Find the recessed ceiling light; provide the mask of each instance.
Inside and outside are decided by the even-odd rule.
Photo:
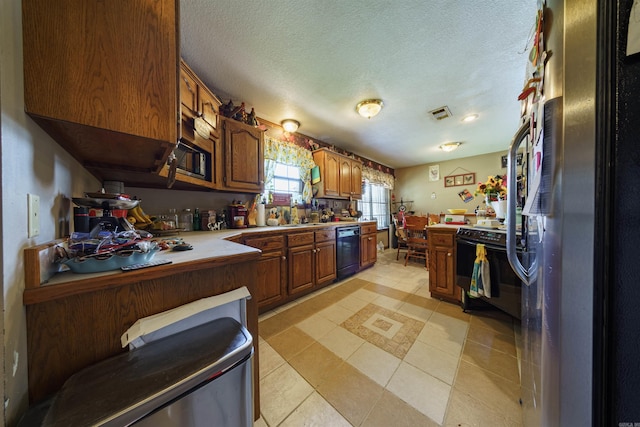
[[[478,114],[470,114],[464,117],[463,117],[462,121],[465,122],[470,122],[475,120],[478,118]]]

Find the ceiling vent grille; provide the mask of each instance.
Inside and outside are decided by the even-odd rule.
[[[428,112],[434,119],[438,121],[441,120],[451,117],[452,115],[448,107],[444,106],[433,110]]]

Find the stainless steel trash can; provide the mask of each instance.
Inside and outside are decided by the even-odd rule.
[[[223,317],[157,340],[86,368],[70,377],[53,399],[42,426],[155,426],[253,426],[252,366],[253,350],[252,337],[245,327],[235,319]]]

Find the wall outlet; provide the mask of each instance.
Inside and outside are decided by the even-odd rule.
[[[28,194],[28,236],[29,238],[38,236],[40,228],[40,199],[38,195]]]

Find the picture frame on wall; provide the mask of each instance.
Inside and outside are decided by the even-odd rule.
[[[518,153],[516,156],[516,162],[518,166],[522,165],[523,157],[523,153]],[[502,168],[507,168],[507,155],[505,155],[501,157],[501,164]]]
[[[444,177],[444,186],[447,187],[459,186],[468,185],[474,185],[476,177],[475,178],[476,173],[464,173],[466,174],[450,175]]]
[[[469,173],[463,175],[463,183],[464,185],[468,185],[475,184],[475,173]]]
[[[433,166],[429,166],[429,181],[439,181],[440,176],[439,173],[439,165],[431,165]]]

